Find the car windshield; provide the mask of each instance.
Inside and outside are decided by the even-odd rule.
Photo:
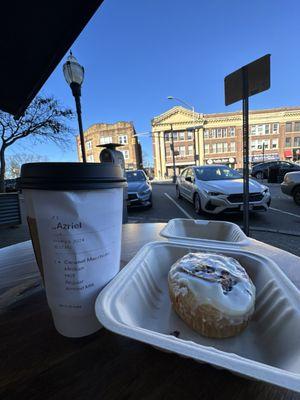
[[[241,179],[242,175],[238,172],[225,166],[213,166],[209,167],[205,167],[203,168],[199,167],[195,169],[197,178],[200,180],[206,181],[217,180],[224,180]]]
[[[145,175],[143,171],[126,171],[126,177],[128,182],[139,181],[145,181],[146,179]]]

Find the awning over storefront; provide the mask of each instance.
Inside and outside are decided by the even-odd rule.
[[[17,116],[21,115],[27,107],[83,29],[103,0],[90,0],[86,1],[78,0],[56,0],[36,1],[32,0],[22,1],[11,0],[4,2],[1,7],[0,46],[2,55],[0,66],[1,85],[0,98],[0,109]]]
[[[293,156],[292,149],[286,149],[288,150],[284,150],[284,157],[287,158],[292,158]]]

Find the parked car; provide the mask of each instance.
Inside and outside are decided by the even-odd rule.
[[[150,182],[148,178],[143,170],[135,170],[133,171],[126,171],[126,176],[128,184],[128,204],[127,202],[128,207],[139,206],[143,206],[152,207],[152,187]]]
[[[181,174],[177,179],[176,188],[177,198],[183,197],[194,204],[195,211],[199,213],[202,211],[215,214],[225,211],[243,211],[243,179],[241,174],[235,170],[223,165],[208,166],[190,167],[183,170]],[[271,196],[268,187],[250,178],[249,183],[249,209],[255,211],[267,211],[271,202]]]
[[[280,172],[280,170],[285,170],[288,172],[296,171],[300,171],[300,165],[291,162],[285,161],[271,161],[273,162],[268,162],[257,164],[252,167],[251,175],[256,178],[259,179],[268,178],[268,172],[269,168],[278,168]]]
[[[293,197],[296,204],[300,206],[300,171],[298,172],[290,172],[285,175],[284,178],[283,182],[281,184],[281,189],[283,193]]]
[[[18,179],[5,179],[5,191],[8,192],[16,192],[18,191],[17,180]]]

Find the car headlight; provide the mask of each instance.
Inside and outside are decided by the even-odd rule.
[[[145,195],[150,193],[151,191],[150,187],[149,189],[148,187],[147,189],[139,193],[141,195]]]
[[[219,192],[215,192],[204,189],[203,189],[205,193],[209,196],[217,196],[224,195],[224,193]]]

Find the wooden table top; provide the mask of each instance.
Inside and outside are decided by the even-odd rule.
[[[168,353],[162,352],[145,344],[114,334],[104,328],[91,336],[79,339],[66,338],[57,333],[53,325],[50,311],[47,304],[44,290],[40,287],[40,280],[32,259],[31,245],[28,242],[0,250],[0,341],[1,355],[0,399],[45,400],[92,399],[111,400],[128,399],[137,400],[168,399],[172,400],[195,399],[300,399],[300,394],[260,382],[250,380],[219,369]],[[126,224],[123,228],[122,251],[121,262],[124,266],[145,243],[155,240],[161,240],[159,232],[165,224]],[[3,264],[10,253],[22,252],[24,261],[28,261],[25,272]],[[299,258],[267,245],[256,243],[261,246],[262,253],[272,258],[291,257],[299,262]],[[285,273],[300,287],[299,272],[290,267]]]

